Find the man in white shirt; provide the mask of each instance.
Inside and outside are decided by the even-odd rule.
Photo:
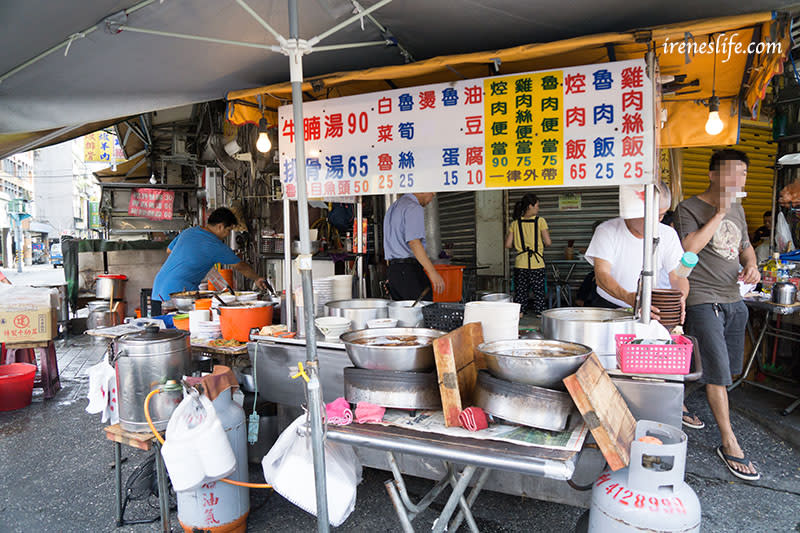
[[[585,255],[588,262],[593,265],[597,283],[597,296],[586,305],[604,307],[633,307],[636,298],[639,276],[642,269],[644,218],[636,218],[624,219],[619,217],[606,221],[597,227]],[[671,288],[680,290],[685,298],[689,289],[688,279],[677,276],[674,271],[678,265],[684,252],[675,229],[658,222],[657,227],[658,244],[656,254],[654,288]],[[660,204],[659,221],[670,207],[671,193],[666,185],[662,183],[658,185]],[[653,306],[652,313],[654,318],[658,318],[658,309]]]

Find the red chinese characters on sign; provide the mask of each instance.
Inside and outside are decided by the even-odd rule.
[[[21,314],[14,317],[13,322],[15,327],[20,328],[27,328],[30,324],[30,320],[28,316],[24,314]]]
[[[143,217],[153,220],[171,220],[173,213],[174,191],[169,191],[157,189],[141,188],[132,191],[128,209],[128,215]]]

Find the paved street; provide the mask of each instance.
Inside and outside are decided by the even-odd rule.
[[[0,271],[15,285],[44,285],[65,283],[63,267],[54,268],[52,265],[47,264],[41,265],[24,266],[21,273],[17,271],[16,267],[6,267],[0,268]]]

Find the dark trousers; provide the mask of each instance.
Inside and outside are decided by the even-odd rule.
[[[513,301],[520,304],[522,313],[530,311],[537,313],[541,313],[545,308],[544,288],[545,282],[545,268],[532,269],[522,268],[515,268],[514,273],[514,287],[515,289]]]
[[[417,261],[405,263],[389,263],[387,275],[390,295],[393,300],[416,300],[426,288],[431,288],[430,281],[421,265]],[[432,293],[429,291],[425,299],[432,299]]]

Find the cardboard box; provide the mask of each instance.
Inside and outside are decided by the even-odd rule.
[[[2,291],[0,295],[0,342],[11,344],[48,341],[57,336],[57,291],[24,287],[16,287]]]
[[[55,310],[45,307],[32,310],[20,310],[12,312],[0,312],[0,342],[10,344],[16,343],[49,341],[57,336],[57,319]]]

